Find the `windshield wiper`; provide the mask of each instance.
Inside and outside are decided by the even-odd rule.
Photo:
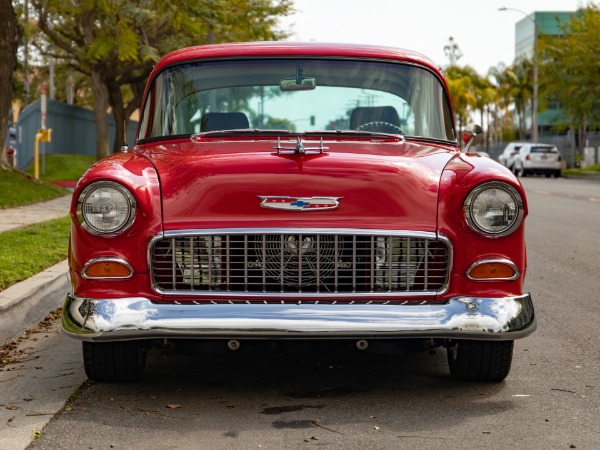
[[[455,141],[453,141],[445,139],[428,137],[423,136],[411,135],[407,135],[403,137],[406,140],[425,142],[448,144],[452,144],[455,145],[458,143]]]
[[[214,131],[210,131],[193,134],[190,137],[191,140],[197,140],[203,137],[214,137],[234,135],[274,135],[276,136],[296,134],[290,130],[282,129],[266,129],[248,128],[243,129],[219,130]]]
[[[384,139],[405,140],[405,135],[359,130],[318,130],[301,132],[297,132],[286,129],[268,129],[246,128],[244,129],[238,129],[210,131],[193,134],[189,138],[194,142],[200,140],[205,137],[216,137],[242,135],[253,135],[285,137],[286,136],[292,137],[305,136],[323,136],[348,137],[362,137]]]
[[[386,133],[369,131],[357,130],[318,130],[314,131],[307,131],[302,134],[308,136],[317,135],[327,135],[344,136],[342,137],[351,136],[355,136],[374,137],[384,139],[391,139],[404,140],[404,136],[399,134]]]

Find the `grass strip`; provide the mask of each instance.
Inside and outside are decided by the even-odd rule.
[[[596,176],[596,177],[600,176],[600,164],[596,164],[582,168],[573,168],[567,169],[562,171],[563,175],[584,176]]]
[[[12,285],[28,278],[67,258],[68,252],[68,244],[70,229],[70,216],[30,225],[24,228],[16,229],[0,233],[0,285],[0,291]]]
[[[69,192],[64,188],[36,180],[28,177],[21,172],[13,170],[4,170],[0,168],[0,199],[0,208],[6,208],[19,206],[48,200],[59,197]]]
[[[45,156],[44,172],[42,175],[40,167],[40,179],[47,181],[77,181],[89,167],[97,161],[96,156],[88,155],[60,154],[54,154]],[[33,174],[33,166],[31,165],[26,169],[26,173]]]

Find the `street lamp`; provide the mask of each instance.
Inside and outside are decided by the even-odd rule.
[[[533,94],[532,119],[532,141],[537,144],[538,140],[538,117],[537,113],[538,107],[538,59],[537,52],[538,30],[538,24],[535,18],[521,10],[515,8],[501,7],[498,11],[505,11],[510,10],[518,12],[522,14],[533,22],[534,26],[533,58],[534,79]]]

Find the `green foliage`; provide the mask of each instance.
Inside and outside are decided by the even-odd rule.
[[[600,119],[600,56],[600,6],[590,3],[587,7],[580,9],[563,28],[565,35],[558,37],[544,37],[540,43],[540,54],[542,63],[540,67],[540,91],[544,100],[560,100],[571,124],[583,127],[590,123],[598,123]]]
[[[70,216],[36,224],[24,228],[6,231],[0,234],[0,246],[3,250],[0,254],[0,290],[5,289],[11,285],[28,278],[67,258],[70,227]],[[23,255],[27,255],[26,259]]]
[[[283,119],[271,117],[270,116],[265,119],[264,128],[271,129],[278,129],[289,130],[295,133],[296,129],[296,125],[288,119]]]
[[[567,169],[562,171],[563,175],[568,176],[591,177],[596,177],[600,178],[600,164],[596,164],[582,168],[573,168]]]
[[[293,12],[291,0],[63,0],[29,0],[37,18],[39,47],[43,53],[63,60],[80,72],[89,76],[93,73],[105,83],[108,101],[116,120],[117,128],[113,149],[117,149],[123,140],[123,123],[140,104],[146,80],[154,65],[162,55],[179,48],[195,45],[236,41],[275,40],[287,37],[289,33],[276,29],[279,18]],[[107,136],[107,130],[97,130],[98,136]],[[103,92],[96,87],[96,93]]]
[[[60,187],[43,182],[38,181],[18,171],[12,170],[5,170],[0,167],[0,192],[4,193],[0,197],[0,208],[14,207],[52,199],[68,193],[68,191]]]
[[[469,111],[473,109],[477,106],[477,98],[474,92],[474,87],[478,76],[474,69],[468,66],[462,67],[454,65],[446,68],[446,78],[450,94],[451,100],[459,125],[467,124]]]

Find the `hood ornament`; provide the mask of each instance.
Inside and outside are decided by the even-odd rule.
[[[330,147],[323,147],[323,137],[320,138],[320,143],[319,147],[308,147],[303,144],[300,136],[297,137],[297,141],[295,147],[287,146],[281,146],[280,138],[278,135],[277,141],[277,145],[271,148],[277,149],[277,154],[298,154],[302,155],[309,154],[323,154],[323,151],[328,149]],[[289,150],[292,152],[283,152],[280,150]]]
[[[260,206],[264,208],[292,211],[310,211],[335,209],[339,207],[339,200],[344,197],[299,197],[277,196],[258,196],[261,200]]]

